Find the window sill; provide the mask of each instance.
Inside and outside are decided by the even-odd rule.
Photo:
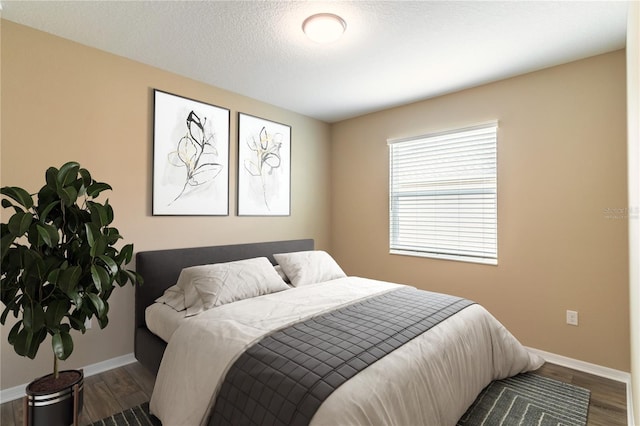
[[[498,263],[497,259],[493,259],[474,257],[462,256],[445,254],[429,253],[420,252],[404,250],[396,250],[392,249],[388,252],[394,255],[398,255],[429,258],[444,260],[457,261],[469,263],[473,263],[498,266]]]

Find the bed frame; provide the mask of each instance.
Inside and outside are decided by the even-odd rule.
[[[188,267],[198,265],[233,261],[257,257],[267,257],[272,264],[276,264],[273,254],[300,251],[314,250],[314,240],[310,239],[295,240],[190,248],[172,249],[140,252],[136,254],[136,270],[144,278],[144,285],[136,286],[135,303],[134,351],[136,359],[153,373],[157,374],[166,345],[164,341],[147,329],[145,322],[145,309],[164,293],[167,288],[175,284],[182,269]]]

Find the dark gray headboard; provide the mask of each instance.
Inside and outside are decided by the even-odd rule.
[[[314,250],[314,240],[308,239],[282,241],[190,248],[160,250],[140,252],[136,254],[136,270],[144,278],[144,285],[136,286],[135,317],[135,355],[137,359],[155,373],[159,365],[165,345],[163,341],[146,329],[144,310],[151,304],[169,287],[175,284],[182,269],[188,267],[198,265],[233,261],[257,257],[267,257],[275,265],[273,254],[299,251]]]

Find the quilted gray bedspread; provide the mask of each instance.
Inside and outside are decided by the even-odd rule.
[[[236,425],[308,425],[322,402],[336,389],[359,372],[388,354],[474,302],[448,295],[407,288],[401,288],[292,325],[268,335],[252,346],[239,357],[228,372],[216,400],[209,424],[217,426]]]

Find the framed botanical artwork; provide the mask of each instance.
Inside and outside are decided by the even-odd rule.
[[[242,216],[290,216],[291,158],[291,127],[287,125],[242,113],[238,113],[238,206],[237,215]]]
[[[158,90],[154,90],[153,165],[153,182],[152,215],[228,215],[229,203],[229,147],[230,113],[228,109],[186,98]]]

